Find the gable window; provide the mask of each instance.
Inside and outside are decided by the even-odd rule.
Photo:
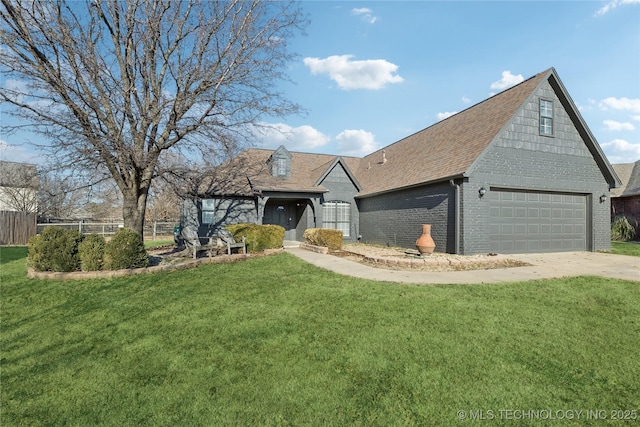
[[[551,101],[540,99],[539,109],[540,115],[540,135],[553,136],[553,102]]]
[[[215,214],[215,199],[202,199],[202,209],[201,207],[202,214],[202,224],[214,224]]]
[[[330,201],[323,204],[323,228],[336,229],[342,231],[344,237],[350,237],[350,203],[342,201]]]
[[[283,158],[276,158],[275,160],[276,164],[275,166],[276,172],[276,176],[283,177],[281,176],[286,176],[287,168],[286,169],[287,163],[287,159]]]

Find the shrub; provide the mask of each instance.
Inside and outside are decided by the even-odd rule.
[[[104,269],[109,270],[136,268],[147,267],[149,259],[141,235],[130,229],[124,228],[117,231],[110,241],[106,243],[104,255]]]
[[[614,218],[611,225],[611,236],[612,240],[621,241],[628,241],[634,238],[636,232],[635,228],[626,216],[620,215]]]
[[[225,228],[233,234],[234,238],[237,242],[241,241],[244,236],[246,239],[247,251],[252,253],[259,252],[269,249],[274,249],[281,248],[283,245],[285,230],[283,227],[276,225],[263,225],[242,223],[244,224],[238,224],[230,225]]]
[[[28,265],[38,271],[45,271],[68,272],[77,271],[80,265],[80,259],[78,253],[78,247],[79,243],[82,239],[82,235],[76,230],[67,230],[63,228],[55,226],[49,226],[44,229],[40,235],[34,236],[29,240],[28,255]]]
[[[304,237],[306,242],[312,245],[328,247],[331,250],[337,250],[341,249],[343,241],[343,234],[340,230],[320,228],[312,228],[305,230]]]
[[[103,266],[106,242],[104,237],[102,235],[94,234],[90,234],[84,238],[84,240],[79,244],[78,249],[80,260],[81,271],[94,271],[101,270]]]

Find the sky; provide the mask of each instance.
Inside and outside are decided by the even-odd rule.
[[[633,162],[640,159],[640,0],[605,0],[594,1],[303,1],[302,6],[311,21],[304,35],[289,41],[290,49],[300,55],[288,68],[291,83],[281,83],[279,88],[290,99],[301,105],[306,113],[281,120],[263,118],[263,122],[278,130],[266,131],[256,137],[255,147],[276,148],[282,144],[289,150],[350,156],[363,156],[432,125],[538,73],[554,67],[588,126],[611,163]],[[0,136],[0,159],[14,161],[34,161],[32,152],[25,142],[30,135]]]

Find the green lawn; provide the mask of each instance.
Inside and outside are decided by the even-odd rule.
[[[611,410],[640,411],[640,369],[638,347],[640,340],[640,287],[637,283],[591,277],[495,285],[461,286],[417,286],[379,283],[343,277],[308,265],[287,253],[233,264],[207,265],[186,271],[101,280],[57,282],[25,278],[25,248],[0,248],[1,318],[1,425],[6,426],[172,425],[179,426],[312,426],[475,425],[479,422],[458,417],[461,410],[468,417],[494,417],[487,425],[635,425],[638,421],[619,423],[586,418],[588,409],[611,418]],[[556,419],[572,412],[573,420],[530,420],[546,412],[512,412],[508,410],[550,411]]]
[[[611,249],[611,253],[616,254],[636,256],[640,256],[640,242],[625,242],[611,241],[612,248]]]

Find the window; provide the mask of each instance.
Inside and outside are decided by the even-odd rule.
[[[539,104],[540,118],[540,135],[553,136],[553,102],[551,101],[541,99]]]
[[[213,224],[215,216],[215,199],[202,199],[202,224]]]
[[[336,229],[342,231],[344,237],[350,237],[350,203],[339,201],[330,201],[323,204],[323,227],[326,228]]]
[[[287,164],[287,159],[283,158],[277,158],[275,159],[276,163],[276,176],[286,176],[287,172],[286,168]]]

